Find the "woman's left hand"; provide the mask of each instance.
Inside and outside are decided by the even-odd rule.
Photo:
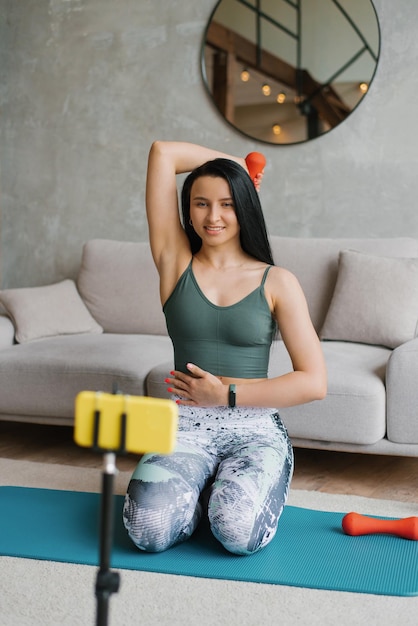
[[[176,371],[169,372],[173,378],[166,378],[165,382],[169,384],[168,391],[177,395],[181,398],[175,402],[181,405],[192,406],[218,406],[227,405],[227,399],[228,389],[217,377],[193,364],[188,363],[187,367],[191,375]]]

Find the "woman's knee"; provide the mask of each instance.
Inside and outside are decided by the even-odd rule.
[[[130,482],[125,500],[123,517],[125,526],[132,540],[139,549],[156,552],[162,551],[188,538],[193,532],[201,516],[201,507],[198,501],[201,490],[205,485],[212,470],[212,458],[196,446],[177,441],[176,452],[167,457],[159,455],[144,455],[137,467]]]
[[[211,530],[216,539],[231,553],[239,555],[251,555],[267,545],[274,537],[277,527],[278,516],[273,518],[258,514],[254,510],[253,503],[239,487],[234,483],[229,491],[229,497],[220,499],[215,495],[210,500],[208,512]]]
[[[277,463],[278,454],[273,450],[268,450],[272,457],[276,457],[276,463],[271,464],[272,458],[267,465],[252,466],[252,472],[248,465],[236,471],[236,460],[231,459],[222,467],[212,488],[208,511],[212,532],[228,551],[237,554],[249,555],[254,553],[267,545],[275,536],[279,519],[286,501],[291,477],[291,459],[286,459],[284,463]]]
[[[148,483],[132,479],[124,502],[123,517],[124,524],[132,541],[139,549],[150,552],[161,552],[185,540],[192,534],[201,516],[201,511],[199,503],[194,501],[193,494],[189,492],[181,491],[168,481],[163,485],[159,483]]]

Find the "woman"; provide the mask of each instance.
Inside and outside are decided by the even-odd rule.
[[[326,393],[326,372],[320,344],[311,322],[303,293],[296,278],[283,268],[274,266],[257,190],[263,174],[251,180],[244,160],[192,144],[177,142],[155,142],[150,149],[147,179],[146,202],[151,250],[160,278],[160,296],[175,354],[175,369],[167,377],[168,388],[179,406],[179,427],[176,449],[171,456],[144,455],[130,481],[124,509],[124,523],[135,545],[142,550],[161,551],[190,537],[206,509],[213,535],[233,554],[252,554],[269,543],[276,533],[278,521],[286,501],[293,470],[293,453],[286,431],[276,409],[323,398]],[[293,371],[272,379],[267,378],[269,351],[277,326],[292,359]],[[177,197],[176,176],[188,172],[182,192],[183,227],[179,214]]]

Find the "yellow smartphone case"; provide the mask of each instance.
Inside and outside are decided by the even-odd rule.
[[[97,446],[99,450],[108,451],[120,451],[121,444],[122,414],[126,414],[126,426],[124,447],[126,452],[143,454],[152,452],[164,454],[168,454],[174,450],[178,421],[178,406],[171,400],[88,391],[82,391],[77,396],[75,402],[75,423],[74,438],[77,444],[84,447],[93,447]],[[95,441],[95,428],[96,414],[98,416],[97,441]]]

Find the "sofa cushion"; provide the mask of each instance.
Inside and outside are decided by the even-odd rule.
[[[378,257],[352,251],[341,251],[339,261],[338,278],[331,304],[320,334],[321,339],[352,341],[384,346],[394,348],[415,337],[418,330],[418,258],[398,258]]]
[[[386,435],[386,395],[384,383],[386,364],[392,351],[382,347],[336,342],[324,344],[323,349],[328,371],[328,391],[326,399],[288,408],[280,408],[279,412],[287,427],[290,437],[364,445],[377,443]],[[149,396],[168,398],[167,385],[164,380],[173,366],[172,360],[161,363],[151,370],[146,379],[146,391]],[[282,341],[274,341],[271,351],[269,377],[277,376],[292,371],[290,358]]]
[[[159,296],[159,278],[153,262],[148,243],[124,242],[96,239],[86,243],[83,248],[82,259],[77,281],[78,288],[89,310],[94,317],[108,333],[147,334],[167,334],[166,327]]]
[[[172,359],[163,362],[151,369],[146,378],[145,385],[146,394],[149,396],[158,398],[169,399],[171,395],[167,390],[167,383],[165,383],[165,379],[174,368],[174,360]]]
[[[417,240],[409,237],[387,238],[366,238],[362,239],[352,238],[303,238],[270,236],[273,255],[276,263],[292,271],[297,277],[301,284],[307,300],[312,321],[318,333],[324,322],[332,297],[337,279],[339,251],[346,249],[351,249],[374,255],[393,257],[418,257],[418,247]]]
[[[77,291],[74,281],[68,279],[56,284],[39,287],[8,289],[0,292],[0,300],[15,325],[15,337],[18,344],[52,336],[85,333],[100,333],[104,330],[93,318],[86,307]]]
[[[389,441],[402,444],[418,444],[418,430],[417,397],[416,393],[418,376],[418,337],[400,346],[392,351],[388,364],[386,374],[387,406],[387,436]]]
[[[101,335],[80,335],[56,337],[14,346],[0,350],[0,413],[4,415],[40,416],[47,418],[74,418],[74,399],[81,390],[100,391],[112,393],[116,384],[122,393],[134,395],[144,395],[144,381],[149,370],[158,364],[169,359],[172,354],[172,345],[169,336],[99,334]]]
[[[14,343],[15,328],[10,318],[5,314],[0,313],[0,349],[13,345]]]
[[[386,392],[384,382],[386,365],[391,351],[383,347],[341,342],[323,343],[323,350],[328,372],[328,391],[325,399],[302,405],[278,409],[284,421],[291,437],[331,442],[337,442],[362,445],[373,444],[382,439],[386,432]],[[279,341],[279,345],[273,346],[269,376],[275,376],[291,370],[291,363],[283,344]]]

